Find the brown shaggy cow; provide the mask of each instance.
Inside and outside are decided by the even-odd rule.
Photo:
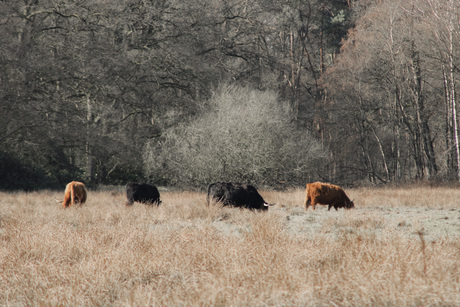
[[[65,194],[65,198],[62,204],[63,208],[67,208],[76,203],[80,203],[80,205],[82,205],[86,202],[87,196],[87,192],[84,184],[80,182],[76,181],[72,181],[66,185]]]
[[[337,211],[339,207],[340,208],[345,208],[347,209],[354,208],[354,203],[348,198],[343,189],[338,186],[332,184],[326,183],[316,182],[314,183],[308,183],[306,186],[306,192],[305,211],[311,205],[314,211],[317,204],[324,205],[328,205],[328,212],[333,206]]]

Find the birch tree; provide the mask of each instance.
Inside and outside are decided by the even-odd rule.
[[[460,21],[460,9],[458,4],[453,0],[427,0],[419,4],[422,9],[429,25],[428,31],[433,34],[426,37],[430,39],[430,49],[433,54],[438,55],[433,58],[437,59],[439,69],[442,73],[443,81],[443,88],[446,106],[446,112],[451,115],[446,116],[446,153],[453,153],[454,161],[453,167],[456,171],[456,177],[460,181],[460,155],[459,132],[459,124],[457,96],[456,90],[459,71],[459,65]]]

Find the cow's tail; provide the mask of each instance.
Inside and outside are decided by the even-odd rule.
[[[71,201],[70,205],[74,205],[75,203],[75,197],[74,190],[74,186],[72,183],[70,187],[71,197]]]

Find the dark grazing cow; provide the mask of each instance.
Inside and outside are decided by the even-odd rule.
[[[218,183],[213,183],[208,186],[207,201],[208,206],[212,202],[221,202],[225,206],[243,207],[244,208],[259,210],[268,210],[268,206],[271,206],[271,204],[266,203],[255,187],[251,185],[245,184],[227,182],[216,182]]]
[[[152,204],[158,205],[161,203],[160,199],[160,195],[158,189],[154,186],[149,184],[143,183],[128,183],[126,186],[127,203],[125,204],[128,206],[133,205],[134,202],[145,203],[143,204],[154,205]]]
[[[338,186],[332,184],[326,183],[317,182],[313,183],[308,183],[306,186],[306,192],[305,211],[311,205],[314,211],[317,204],[324,205],[328,205],[328,212],[333,206],[337,211],[339,207],[349,209],[354,208],[354,202],[350,200],[343,190],[343,189]]]

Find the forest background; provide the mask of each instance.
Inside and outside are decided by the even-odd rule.
[[[421,181],[458,181],[460,177],[460,158],[458,116],[458,90],[460,47],[460,7],[455,0],[372,1],[368,0],[326,1],[307,0],[267,1],[212,0],[178,1],[25,0],[11,1],[0,1],[0,189],[32,189],[62,187],[68,181],[78,179],[91,186],[102,184],[123,184],[129,181],[148,181],[161,185],[200,187],[217,180],[234,180],[275,187],[303,185],[308,181],[321,180],[347,185],[356,185]]]

